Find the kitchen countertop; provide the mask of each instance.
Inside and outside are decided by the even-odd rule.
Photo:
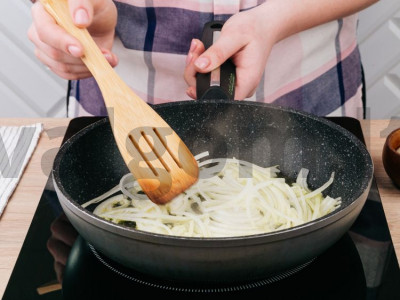
[[[9,126],[26,125],[38,122],[43,124],[44,128],[34,153],[20,181],[0,219],[0,296],[2,297],[28,230],[48,177],[54,159],[68,125],[70,119],[44,118],[46,119],[0,119],[0,126],[8,125]],[[394,186],[384,169],[381,158],[383,145],[388,134],[396,128],[400,127],[400,120],[362,120],[361,123],[367,147],[371,154],[375,169],[374,173],[391,234],[397,257],[400,257],[400,190]]]

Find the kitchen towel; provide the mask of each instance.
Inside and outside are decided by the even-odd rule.
[[[43,125],[39,123],[23,126],[0,126],[0,208],[0,217],[10,197],[17,185],[28,162],[36,146],[41,133],[43,129]]]

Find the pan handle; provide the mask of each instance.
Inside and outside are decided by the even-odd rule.
[[[196,92],[198,100],[220,99],[223,100],[234,100],[236,73],[236,69],[230,58],[219,67],[209,73],[196,73]],[[204,25],[202,36],[202,41],[206,49],[208,49],[218,37],[224,23],[223,21],[211,21]]]

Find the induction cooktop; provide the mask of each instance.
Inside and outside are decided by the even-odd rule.
[[[289,271],[271,277],[253,281],[230,284],[208,286],[175,282],[156,279],[140,273],[140,270],[131,270],[109,259],[78,235],[64,215],[53,187],[51,178],[49,178],[36,211],[3,297],[4,300],[65,299],[132,299],[143,295],[147,297],[152,296],[199,299],[223,299],[234,296],[249,297],[253,299],[323,299],[400,299],[400,270],[376,184],[374,179],[367,200],[359,216],[349,231],[334,245],[324,253],[310,261]],[[64,142],[75,133],[92,123],[98,120],[102,117],[81,117],[71,120],[64,138]],[[359,120],[344,117],[327,118],[348,130],[364,141]],[[51,228],[57,228],[58,236],[51,238]]]

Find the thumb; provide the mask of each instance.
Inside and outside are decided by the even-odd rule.
[[[212,45],[201,55],[195,60],[194,64],[197,72],[204,73],[210,72],[218,67],[240,50],[245,45],[244,41],[239,40],[235,39],[235,35],[231,35],[229,38],[227,33],[224,35],[221,31],[221,34],[217,41]]]
[[[72,17],[74,23],[77,27],[84,28],[88,27],[92,22],[93,18],[93,11],[94,11],[92,2],[88,0],[70,0],[68,1],[70,13]]]

